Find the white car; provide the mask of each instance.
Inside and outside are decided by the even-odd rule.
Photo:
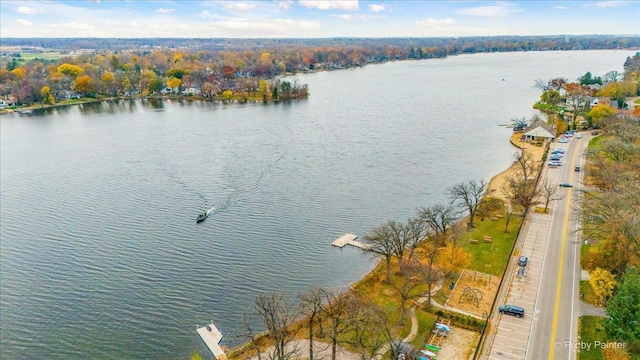
[[[564,138],[561,138],[557,141],[560,143],[568,143],[568,139]]]
[[[581,139],[582,137],[581,133],[580,135],[579,133],[576,137],[576,139]]]

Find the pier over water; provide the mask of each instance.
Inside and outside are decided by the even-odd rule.
[[[371,245],[357,240],[357,235],[351,233],[347,233],[332,242],[332,245],[337,247],[342,248],[347,245],[350,245],[361,249],[367,251],[371,250]]]
[[[222,338],[222,334],[212,322],[211,324],[198,328],[197,332],[217,360],[227,360],[226,355],[223,350],[219,344]]]

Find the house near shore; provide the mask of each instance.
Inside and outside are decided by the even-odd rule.
[[[538,143],[543,143],[548,141],[552,141],[556,136],[556,130],[543,120],[538,119],[525,129],[522,136],[523,141]]]

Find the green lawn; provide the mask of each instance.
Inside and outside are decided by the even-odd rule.
[[[472,255],[472,262],[468,269],[499,276],[502,276],[507,263],[508,263],[510,253],[516,238],[518,229],[522,221],[522,217],[517,215],[513,215],[508,228],[509,232],[505,234],[504,230],[506,221],[503,217],[497,220],[492,220],[485,218],[483,222],[476,220],[474,223],[476,227],[473,231],[467,233],[463,238],[463,248]],[[482,240],[484,236],[488,236],[492,237],[492,243],[486,243]],[[479,240],[477,244],[470,243],[468,239],[474,239]]]
[[[21,62],[28,62],[36,59],[45,60],[55,60],[59,59],[64,56],[59,52],[55,52],[54,51],[50,52],[27,53],[20,53],[20,57],[15,59]]]
[[[591,316],[581,316],[579,319],[579,337],[581,342],[585,344],[592,344],[597,341],[603,342],[607,338],[604,329],[604,319],[602,318]],[[592,345],[590,349],[583,349],[579,351],[578,358],[580,360],[602,360],[603,358],[602,349],[598,348],[594,349]]]
[[[602,136],[597,136],[591,139],[588,145],[588,149],[591,150],[597,149],[599,146],[600,142],[604,140],[605,137],[601,135]]]
[[[459,277],[459,273],[451,277],[446,277],[443,282],[443,285],[439,291],[433,296],[433,300],[441,305],[445,305],[445,304],[450,296],[452,291],[449,287],[449,284],[453,282],[455,284]]]
[[[419,330],[415,338],[411,343],[413,345],[418,349],[421,349],[428,339],[430,334],[429,332],[435,323],[437,316],[433,314],[417,309],[416,314],[419,324]]]
[[[597,297],[593,290],[593,289],[589,281],[585,280],[581,280],[580,283],[580,292],[582,300],[583,300],[588,303],[595,305],[597,305]]]

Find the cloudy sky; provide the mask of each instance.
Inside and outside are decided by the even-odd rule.
[[[246,38],[261,37],[441,37],[508,35],[593,34],[640,35],[640,1],[420,1],[304,0],[218,1],[85,0],[63,1],[54,0],[30,1],[0,0],[0,37],[109,37],[124,38],[147,37],[187,37],[191,38],[232,37]]]

